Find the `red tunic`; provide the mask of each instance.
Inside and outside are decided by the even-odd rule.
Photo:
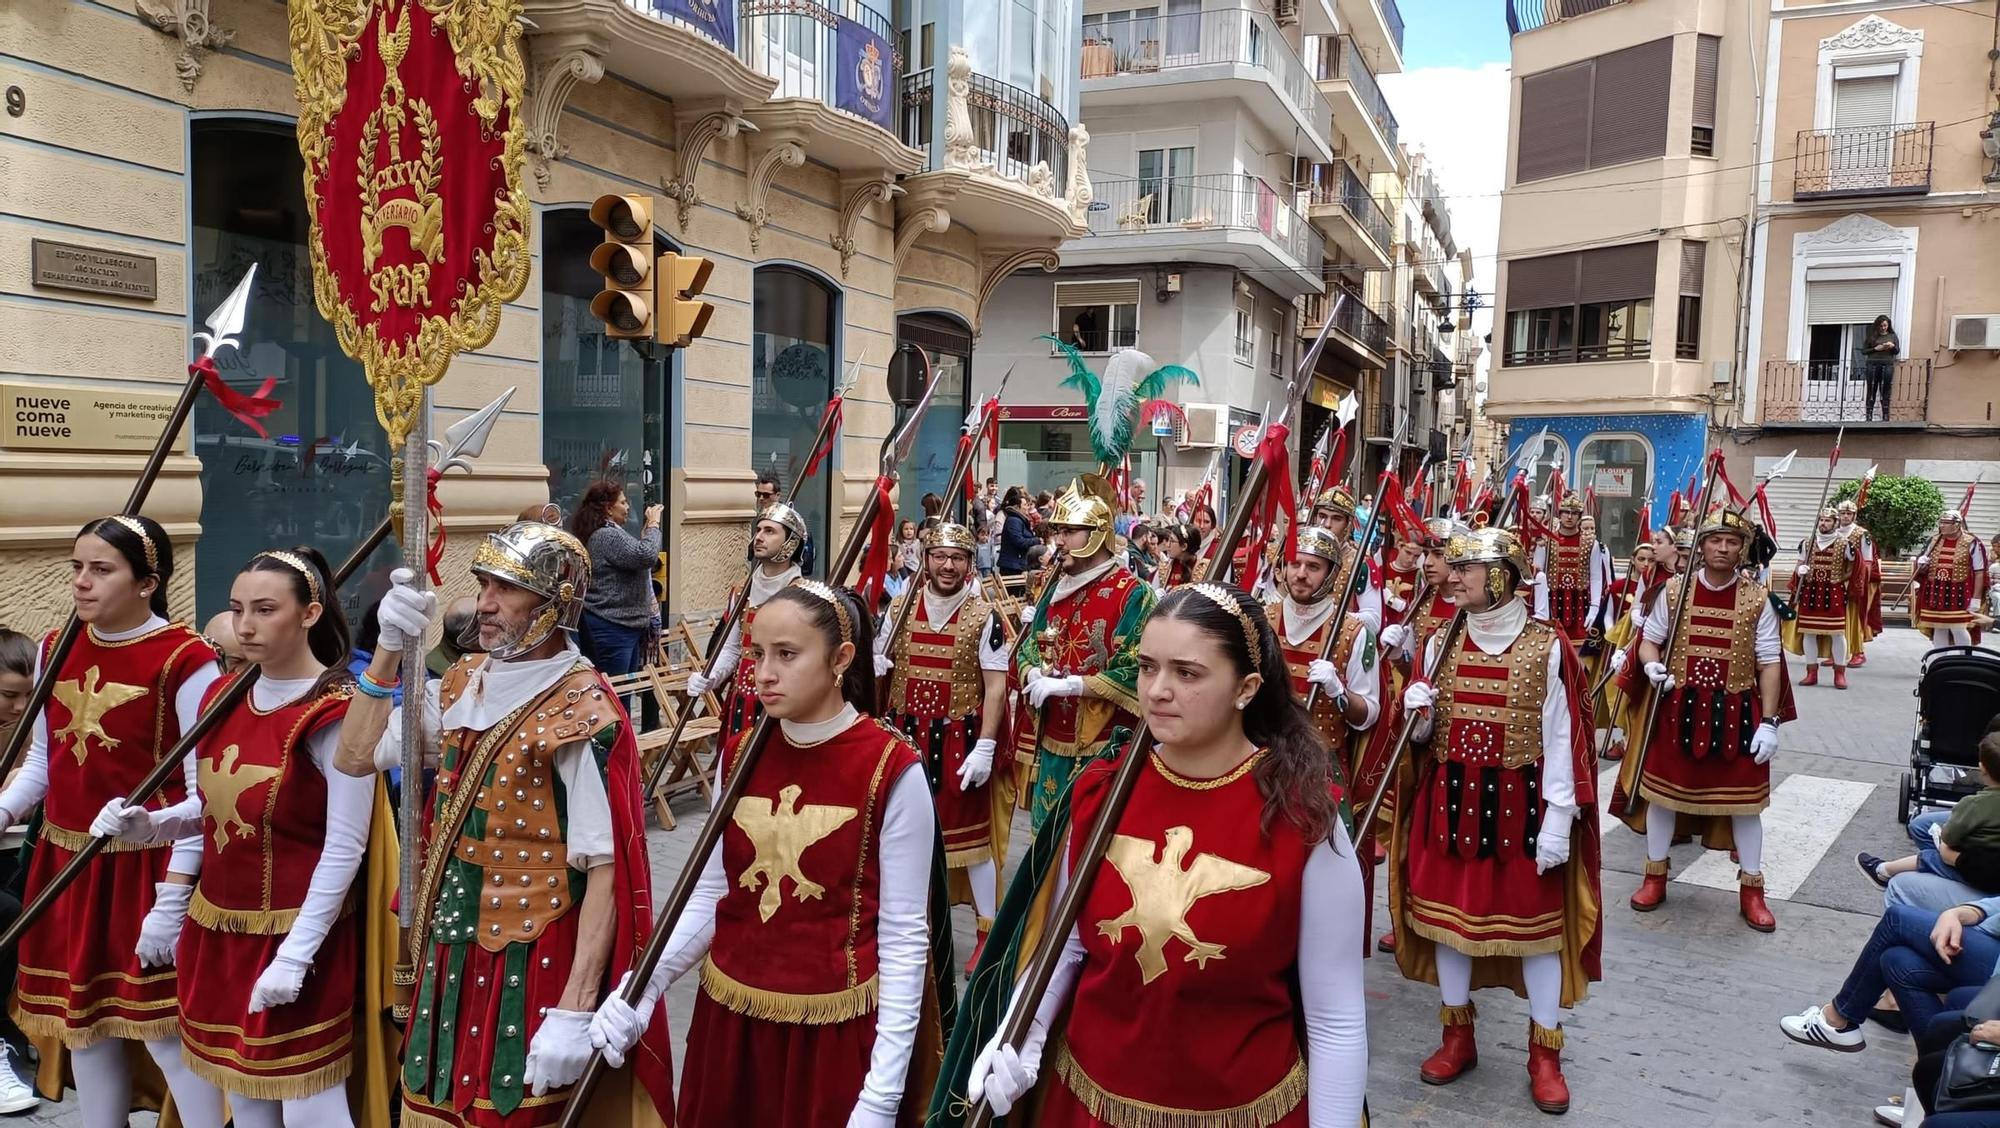
[[[964,868],[993,857],[990,782],[968,790],[961,787],[958,775],[983,726],[984,680],[979,661],[980,643],[991,624],[991,607],[976,595],[968,596],[944,624],[929,624],[922,593],[918,591],[902,637],[894,641],[889,651],[896,663],[891,675],[888,717],[890,724],[904,734],[919,750],[934,798],[947,867]]]
[[[756,664],[748,659],[748,652],[752,642],[752,625],[758,608],[745,604],[740,621],[740,654],[723,699],[723,733],[733,733],[749,730],[764,711],[755,688]],[[740,598],[739,594],[732,592],[732,599]]]
[[[327,784],[305,745],[311,736],[345,716],[352,690],[343,685],[263,713],[246,701],[225,717],[202,743],[198,764],[203,801],[203,865],[177,954],[184,1054],[192,1070],[228,1091],[268,1101],[307,1095],[338,1083],[351,1072],[360,938],[351,912],[335,923],[320,947],[297,1001],[249,1015],[249,995],[258,975],[268,966],[303,905],[325,841]],[[210,689],[210,701],[223,691],[227,678]]]
[[[1303,1021],[1295,995],[1304,866],[1312,848],[1286,819],[1276,819],[1268,836],[1260,830],[1264,801],[1252,773],[1260,753],[1220,779],[1195,781],[1173,775],[1155,756],[1139,776],[1082,907],[1078,925],[1085,951],[1063,1038],[1050,1046],[1042,1073],[1053,1079],[1039,1124],[1044,1128],[1129,1124],[1221,1123],[1302,1128],[1307,1122],[1305,1059],[1300,1044]],[[1073,827],[1093,826],[1104,803],[1113,765],[1098,761],[1085,770],[1074,790]],[[1072,834],[1072,867],[1083,836]]]
[[[1803,575],[1795,573],[1794,606],[1797,614],[1796,627],[1800,634],[1844,636],[1848,625],[1849,602],[1855,561],[1851,559],[1852,547],[1846,537],[1836,536],[1825,548],[1818,545],[1815,535],[1801,544],[1806,571]]]
[[[1962,535],[1954,538],[1941,538],[1930,554],[1930,563],[1916,576],[1921,585],[1914,614],[1915,626],[1920,630],[1969,627],[1973,624],[1972,614],[1967,609],[1976,591],[1976,578],[1973,567],[1976,539]]]
[[[1769,805],[1770,767],[1754,763],[1748,745],[1763,717],[1754,639],[1767,592],[1762,586],[1744,579],[1717,591],[1698,580],[1668,589],[1669,612],[1676,613],[1681,590],[1692,591],[1691,609],[1680,612],[1682,619],[1665,663],[1678,685],[1662,699],[1643,767],[1642,797],[1669,809],[1690,814],[1713,815],[1756,814]]]
[[[47,727],[48,785],[41,836],[26,877],[26,895],[34,897],[88,840],[90,823],[110,798],[127,795],[181,736],[174,698],[185,680],[216,659],[212,646],[178,622],[128,640],[108,643],[84,629],[63,664],[43,717]],[[74,1050],[108,1037],[146,1039],[172,1036],[178,1028],[175,968],[142,968],[134,951],[141,927],[154,902],[154,885],[166,876],[171,846],[141,847],[114,841],[98,854],[20,942],[14,1017],[23,1032],[34,1038],[57,1038]],[[186,798],[182,776],[175,772],[148,807],[157,810]],[[54,642],[51,635],[42,652],[45,662]]]
[[[1383,570],[1384,586],[1383,626],[1408,622],[1418,609],[1411,604],[1420,575],[1419,570],[1414,568],[1407,572],[1400,570],[1393,563]],[[1403,602],[1405,607],[1399,611],[1389,601],[1390,597]]]
[[[873,718],[866,717],[818,745],[794,746],[779,732],[773,733],[752,771],[720,846],[729,890],[716,906],[715,926],[688,1039],[678,1111],[680,1128],[762,1125],[843,1126],[862,1088],[874,1043],[879,985],[876,942],[880,881],[880,831],[890,790],[902,773],[918,766],[919,757],[906,741]]]
[[[1548,552],[1547,566],[1548,594],[1550,617],[1573,642],[1582,642],[1590,625],[1588,615],[1591,598],[1592,571],[1596,563],[1597,541],[1594,536],[1580,532],[1576,534],[1557,534],[1542,541]]]

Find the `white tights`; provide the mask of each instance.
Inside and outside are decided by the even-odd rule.
[[[1968,627],[1936,627],[1930,632],[1934,648],[1949,646],[1971,646],[1971,635]]]
[[[1522,957],[1523,978],[1527,989],[1530,1017],[1537,1024],[1547,1029],[1555,1029],[1560,1025],[1561,963],[1558,953],[1545,953]],[[1472,957],[1440,943],[1435,950],[1441,1000],[1446,1007],[1463,1006],[1470,1002],[1470,986],[1473,967]]]
[[[979,919],[992,920],[997,910],[997,891],[998,873],[994,862],[990,857],[967,867],[966,875],[970,888],[976,915]]]
[[[1815,663],[1830,650],[1831,658],[1836,667],[1844,667],[1846,660],[1846,638],[1841,635],[1804,635],[1801,640],[1809,666]]]
[[[337,1083],[312,1095],[280,1101],[260,1100],[231,1094],[230,1102],[236,1128],[354,1128],[348,1104],[345,1083]]]
[[[126,1058],[127,1040],[113,1038],[70,1052],[84,1128],[127,1128],[131,1103],[131,1079]],[[220,1128],[223,1122],[222,1093],[214,1086],[191,1072],[181,1058],[181,1042],[177,1037],[148,1040],[144,1045],[165,1078],[183,1124],[190,1128]]]
[[[1761,815],[1731,815],[1731,825],[1740,869],[1747,874],[1761,874],[1761,855],[1763,843]],[[1655,802],[1647,807],[1646,824],[1647,854],[1650,861],[1664,861],[1668,858],[1676,827],[1676,813]]]

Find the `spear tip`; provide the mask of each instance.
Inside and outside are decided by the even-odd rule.
[[[194,333],[195,339],[209,342],[204,355],[212,357],[225,345],[241,348],[241,344],[237,337],[241,332],[246,319],[248,303],[258,266],[254,260],[231,292],[210,314],[206,320],[207,331]]]
[[[487,405],[446,428],[443,445],[432,442],[433,452],[442,467],[480,456],[500,415],[517,389],[510,386]]]

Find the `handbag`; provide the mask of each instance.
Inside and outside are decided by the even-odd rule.
[[[2000,1110],[2000,1052],[1972,1042],[1969,1035],[1960,1035],[1947,1047],[1933,1104],[1934,1113]]]

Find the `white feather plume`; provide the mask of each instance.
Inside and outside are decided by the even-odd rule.
[[[1121,421],[1129,416],[1136,387],[1158,367],[1153,358],[1140,350],[1128,348],[1114,352],[1107,360],[1100,381],[1099,393],[1092,407],[1091,425],[1102,447],[1115,447]]]

